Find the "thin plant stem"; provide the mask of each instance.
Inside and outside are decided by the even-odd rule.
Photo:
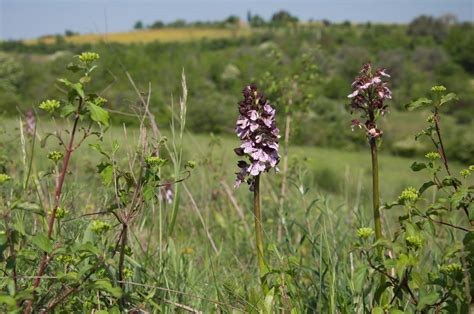
[[[81,99],[78,106],[78,110],[75,117],[73,126],[72,130],[70,134],[70,139],[67,147],[62,170],[58,181],[55,190],[55,194],[54,205],[52,213],[51,213],[48,225],[48,239],[51,240],[54,227],[56,213],[60,203],[60,199],[62,194],[62,190],[65,179],[67,172],[70,159],[73,149],[73,145],[78,123],[80,118],[79,111],[82,105],[82,99]],[[41,281],[42,276],[47,265],[48,258],[47,257],[47,252],[44,252],[38,269],[38,276],[34,282],[32,293],[32,297],[29,301],[25,310],[25,314],[29,314],[31,310],[32,305],[34,301],[35,291],[38,287]]]
[[[380,210],[379,189],[379,182],[378,163],[378,159],[376,139],[372,138],[371,137],[370,142],[372,162],[372,179],[373,201],[373,210],[375,230],[376,239],[379,240],[382,238],[382,230]]]
[[[443,162],[445,168],[448,175],[451,176],[451,173],[449,168],[449,164],[444,147],[442,138],[441,133],[439,122],[440,117],[437,109],[435,109],[434,114],[434,121],[435,129],[438,139],[439,145],[438,149],[440,152]],[[464,206],[465,207],[462,207],[472,227],[473,225],[474,227],[474,220],[471,220],[470,217],[468,209]],[[458,186],[457,186],[456,182],[453,182],[453,186],[456,191],[458,190]]]
[[[262,216],[260,200],[260,175],[256,175],[254,179],[254,214],[255,224],[256,244],[258,263],[259,275],[262,287],[265,294],[267,292],[268,288],[263,277],[266,273],[266,266],[264,258],[263,233],[262,224],[261,225],[262,220]]]
[[[123,292],[125,288],[125,284],[123,283],[124,279],[124,266],[126,249],[128,232],[128,226],[125,222],[124,224],[123,222],[122,227],[121,241],[120,248],[119,262],[118,269],[118,276],[120,288],[121,288]],[[119,304],[122,311],[125,309],[125,301],[124,297],[121,297],[120,300]]]
[[[279,212],[281,223],[278,227],[278,240],[281,241],[282,236],[282,232],[283,226],[286,226],[286,223],[284,215],[284,207],[285,203],[287,186],[288,164],[288,153],[290,130],[291,122],[291,118],[290,114],[286,114],[285,125],[284,144],[283,157],[282,178],[280,194],[279,203]]]

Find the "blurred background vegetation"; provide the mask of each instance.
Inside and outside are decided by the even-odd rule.
[[[468,163],[474,161],[474,134],[473,129],[474,105],[474,27],[472,23],[459,23],[453,15],[446,15],[439,18],[420,16],[407,25],[332,23],[328,21],[299,23],[289,12],[279,11],[268,22],[257,15],[249,14],[247,24],[233,16],[219,22],[196,22],[189,24],[181,20],[166,24],[159,21],[147,26],[138,20],[134,32],[106,35],[81,35],[69,30],[63,35],[48,36],[32,41],[0,41],[0,115],[15,116],[37,106],[39,100],[55,97],[61,92],[54,85],[55,78],[65,75],[62,64],[73,55],[83,51],[94,50],[104,56],[94,84],[103,89],[112,109],[122,113],[114,115],[116,124],[125,123],[131,125],[137,122],[133,116],[138,99],[125,74],[128,70],[141,91],[146,91],[151,81],[151,107],[159,123],[167,125],[171,115],[169,104],[173,95],[179,95],[181,69],[185,69],[189,91],[188,128],[195,133],[232,134],[237,105],[243,85],[255,82],[262,86],[278,109],[284,111],[288,99],[280,93],[272,93],[272,82],[268,78],[298,80],[298,75],[310,72],[315,78],[311,83],[300,87],[299,93],[311,96],[305,98],[305,113],[296,116],[295,131],[291,136],[293,144],[310,145],[355,150],[365,146],[365,139],[351,132],[347,95],[350,91],[350,83],[363,63],[370,61],[377,67],[384,67],[391,75],[391,87],[394,95],[389,118],[384,121],[384,148],[395,155],[410,156],[426,151],[426,143],[414,141],[412,134],[422,128],[420,117],[413,113],[407,114],[402,107],[411,100],[425,95],[431,86],[441,84],[459,96],[460,100],[446,110],[447,115],[443,123],[452,158]],[[301,60],[311,55],[311,67]]]

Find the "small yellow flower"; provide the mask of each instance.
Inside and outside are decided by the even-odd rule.
[[[409,187],[402,191],[402,192],[398,199],[400,203],[415,202],[419,197],[419,193],[417,189],[413,187]]]
[[[374,230],[371,228],[367,227],[364,227],[357,229],[357,236],[362,239],[366,239],[370,237],[374,234]]]
[[[437,86],[433,86],[431,89],[432,92],[442,92],[446,91],[446,87],[442,86],[444,85],[439,85]]]
[[[39,108],[49,112],[50,113],[55,112],[53,111],[61,106],[60,102],[56,100],[45,100],[47,101],[43,101],[39,106]]]
[[[11,180],[12,179],[9,175],[2,173],[0,173],[0,184],[6,183],[6,182]]]
[[[80,55],[79,56],[79,60],[85,63],[89,64],[99,59],[100,57],[98,53],[92,52],[84,52]]]

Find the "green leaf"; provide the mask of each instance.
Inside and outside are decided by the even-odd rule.
[[[427,165],[424,163],[420,163],[415,161],[411,166],[410,166],[412,170],[416,172],[421,170],[427,168]]]
[[[34,236],[33,236],[31,240],[31,242],[41,250],[44,252],[51,253],[51,252],[53,248],[52,242],[48,239],[46,235],[42,234],[38,234]]]
[[[86,98],[85,97],[85,95],[82,84],[80,83],[76,83],[71,86],[82,99]]]
[[[436,185],[436,183],[432,181],[427,181],[429,182],[426,182],[421,186],[419,190],[419,194],[422,195],[426,190],[432,186]]]
[[[420,107],[428,105],[432,103],[432,101],[426,98],[419,98],[419,99],[410,103],[405,105],[405,108],[410,111],[412,111]]]
[[[106,292],[117,298],[121,297],[122,293],[122,290],[118,287],[113,287],[111,283],[107,280],[102,279],[94,282],[93,282],[91,286],[95,289],[101,290]]]
[[[442,105],[453,100],[457,100],[459,99],[456,94],[452,93],[448,93],[448,94],[442,96],[440,102],[439,106],[443,106]]]
[[[83,68],[78,65],[73,63],[69,63],[67,66],[67,70],[71,71],[71,72],[75,73],[82,69]]]
[[[358,267],[358,268],[354,273],[353,283],[354,285],[354,290],[357,291],[363,291],[364,285],[364,284],[367,280],[368,266],[366,265],[362,265]]]
[[[108,127],[109,125],[109,113],[104,109],[99,106],[96,105],[89,102],[87,105],[91,115],[91,119],[96,122]]]
[[[8,306],[12,306],[12,307],[16,305],[16,301],[13,297],[6,295],[0,295],[0,304],[4,304]]]
[[[26,202],[22,202],[24,203],[15,204],[13,208],[14,209],[24,210],[27,211],[43,216],[45,216],[45,213],[41,207],[41,206],[35,203]]]
[[[426,294],[422,294],[419,299],[419,303],[418,303],[417,307],[419,310],[423,309],[426,305],[430,305],[436,302],[439,298],[439,296],[437,292],[433,292]]]
[[[102,179],[103,184],[108,186],[112,183],[113,177],[113,168],[111,164],[107,162],[103,162],[97,165],[98,171]]]
[[[67,117],[74,112],[75,112],[76,108],[77,107],[73,106],[70,102],[62,107],[60,112],[60,116],[64,118]]]

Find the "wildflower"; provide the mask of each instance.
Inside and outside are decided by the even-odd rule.
[[[419,193],[417,189],[413,187],[409,187],[405,189],[404,189],[398,199],[401,203],[415,202],[419,197]]]
[[[64,157],[63,153],[58,151],[52,151],[48,153],[47,158],[51,160],[56,163]]]
[[[11,180],[12,179],[9,175],[2,173],[0,173],[0,184],[6,183],[6,182]]]
[[[433,86],[431,89],[432,92],[436,92],[440,93],[446,91],[446,87],[442,86],[443,85],[439,85],[437,86]]]
[[[39,106],[39,108],[49,112],[50,113],[55,112],[53,111],[61,106],[60,102],[56,100],[45,100],[47,101],[43,101]]]
[[[275,115],[276,111],[263,94],[259,93],[255,85],[245,86],[243,93],[244,98],[239,104],[239,111],[240,115],[236,124],[236,132],[242,143],[238,148],[234,149],[235,153],[239,156],[249,158],[249,163],[241,159],[238,163],[240,171],[236,173],[237,177],[235,187],[239,187],[242,182],[246,181],[253,190],[253,178],[247,178],[252,176],[256,176],[273,168],[278,171],[277,165],[280,159],[278,152],[278,148],[279,130],[276,126]]]
[[[192,160],[191,160],[187,161],[187,162],[185,166],[185,168],[194,169],[196,166],[196,162]]]
[[[423,243],[423,239],[421,237],[414,235],[410,236],[406,236],[405,240],[408,246],[413,248],[416,250],[422,247]]]
[[[99,59],[100,57],[98,53],[92,52],[84,52],[80,55],[79,56],[79,60],[85,63],[89,64]]]
[[[445,274],[453,274],[462,273],[464,270],[460,263],[452,263],[450,264],[446,264],[441,266],[439,271]]]
[[[347,96],[351,99],[351,105],[352,111],[363,111],[363,117],[367,119],[365,123],[362,123],[358,120],[352,120],[352,130],[356,127],[364,128],[369,138],[374,139],[381,137],[383,133],[376,125],[376,120],[379,115],[384,115],[387,111],[387,106],[384,102],[392,98],[392,94],[384,78],[388,78],[391,76],[387,74],[385,69],[379,69],[373,72],[370,63],[366,63],[363,67],[359,74],[351,85],[353,92]]]
[[[161,188],[161,192],[159,195],[159,199],[162,200],[167,200],[165,201],[169,204],[172,204],[174,196],[173,190],[173,186],[171,182],[166,182]]]
[[[36,119],[33,110],[31,110],[31,109],[27,111],[26,116],[25,122],[26,126],[26,132],[31,135],[35,135],[34,134],[36,127]]]
[[[98,96],[94,98],[94,104],[98,106],[101,106],[108,102],[108,100],[100,96]]]
[[[103,222],[99,220],[94,220],[91,224],[91,230],[95,233],[99,234],[103,233],[107,231],[111,228],[111,225],[107,223]]]
[[[163,159],[157,156],[148,156],[150,157],[146,157],[145,160],[146,164],[150,167],[159,167],[163,166],[166,162],[166,159]]]
[[[460,171],[460,175],[465,178],[466,178],[471,175],[471,171],[468,169],[463,169]]]
[[[425,156],[426,158],[433,161],[441,158],[440,154],[437,152],[428,152]]]
[[[69,212],[70,211],[61,207],[58,207],[56,211],[56,215],[55,216],[57,219],[61,219],[65,217]],[[51,215],[52,213],[52,211],[48,211],[48,214]]]
[[[366,239],[370,237],[374,234],[374,230],[371,228],[366,227],[362,227],[362,228],[357,229],[357,236],[362,239]]]

